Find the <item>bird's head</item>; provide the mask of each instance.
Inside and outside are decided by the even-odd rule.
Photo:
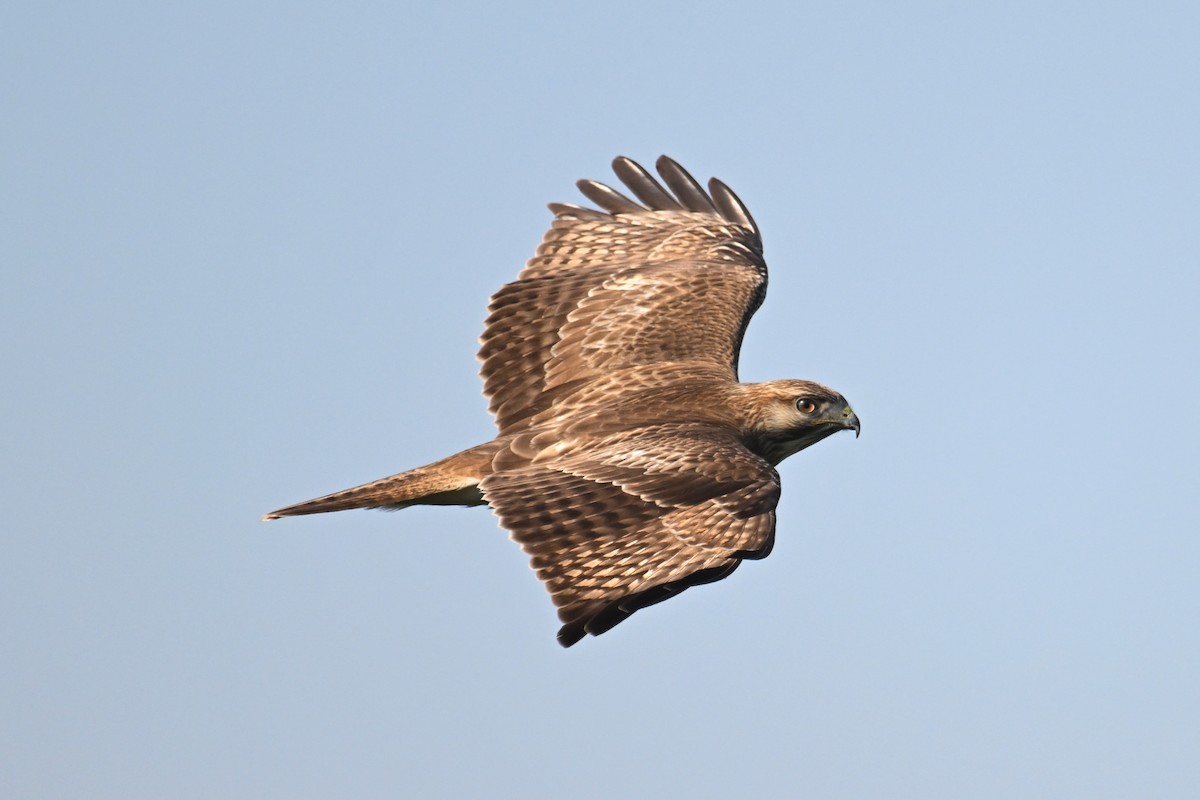
[[[799,380],[780,380],[765,383],[744,385],[751,391],[747,429],[748,437],[754,449],[773,465],[792,455],[841,430],[853,430],[857,437],[861,429],[860,421],[844,397],[836,391],[817,383]]]

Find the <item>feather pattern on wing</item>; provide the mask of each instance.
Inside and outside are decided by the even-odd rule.
[[[547,449],[548,457],[528,453],[526,466],[498,471],[480,483],[484,496],[531,559],[531,564],[550,592],[564,624],[558,639],[567,646],[587,633],[601,633],[635,611],[699,583],[711,581],[730,573],[743,558],[763,558],[771,549],[780,484],[776,470],[745,448],[729,430],[709,425],[665,423],[587,440],[574,447],[569,441]]]
[[[739,348],[748,321],[765,297],[767,274],[758,230],[744,206],[723,183],[711,182],[711,198],[684,169],[665,156],[656,164],[671,193],[632,160],[618,157],[613,168],[643,205],[598,182],[580,181],[581,191],[605,211],[554,203],[555,218],[536,254],[517,279],[493,295],[479,353],[486,394],[502,435],[524,430],[573,392],[610,371],[627,366],[703,361],[724,368],[735,381]]]
[[[661,181],[627,157],[614,160],[613,168],[630,195],[595,181],[579,181],[579,190],[600,209],[552,203],[555,219],[518,279],[493,294],[479,354],[485,390],[500,433],[494,440],[406,472],[270,512],[269,518],[364,507],[398,508],[416,504],[489,504],[525,552],[558,608],[563,646],[610,629],[638,610],[730,574],[745,559],[763,558],[772,548],[780,483],[774,464],[840,430],[861,430],[858,418],[840,393],[810,381],[784,380],[742,385],[737,376],[739,351],[748,322],[765,297],[767,274],[759,231],[748,210],[727,186],[714,178],[706,189],[665,155],[655,164]]]

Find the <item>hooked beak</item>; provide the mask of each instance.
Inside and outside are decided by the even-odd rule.
[[[861,424],[859,419],[850,407],[848,406],[843,409],[842,414],[843,417],[842,424],[844,428],[854,430],[857,439],[860,435],[861,431]]]

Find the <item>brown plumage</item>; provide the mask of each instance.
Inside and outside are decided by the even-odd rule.
[[[600,183],[579,181],[581,192],[604,210],[552,203],[555,221],[519,277],[492,296],[480,352],[485,390],[499,429],[498,438],[424,467],[272,512],[263,519],[367,507],[401,508],[416,504],[489,505],[525,551],[559,609],[561,645],[605,632],[631,614],[698,584],[725,578],[745,559],[763,558],[772,550],[780,481],[774,466],[788,456],[842,429],[860,430],[859,420],[841,395],[816,383],[794,380],[742,385],[737,378],[738,354],[746,326],[765,296],[767,274],[758,227],[736,194],[714,178],[706,191],[679,165],[664,155],[656,165],[665,187],[634,161],[618,157],[613,168],[638,201]]]

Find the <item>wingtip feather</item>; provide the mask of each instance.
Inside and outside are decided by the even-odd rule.
[[[601,207],[613,214],[646,212],[645,208],[619,192],[603,183],[587,179],[578,181],[576,185],[587,198]]]
[[[656,168],[667,185],[687,210],[702,213],[718,213],[712,201],[699,183],[675,160],[664,154],[657,159]]]
[[[635,161],[625,156],[618,156],[612,163],[613,171],[623,183],[648,207],[653,210],[682,210],[683,206],[651,174]]]
[[[757,235],[759,230],[749,210],[736,194],[722,181],[714,177],[709,180],[709,191],[721,214],[725,219],[748,228]]]

